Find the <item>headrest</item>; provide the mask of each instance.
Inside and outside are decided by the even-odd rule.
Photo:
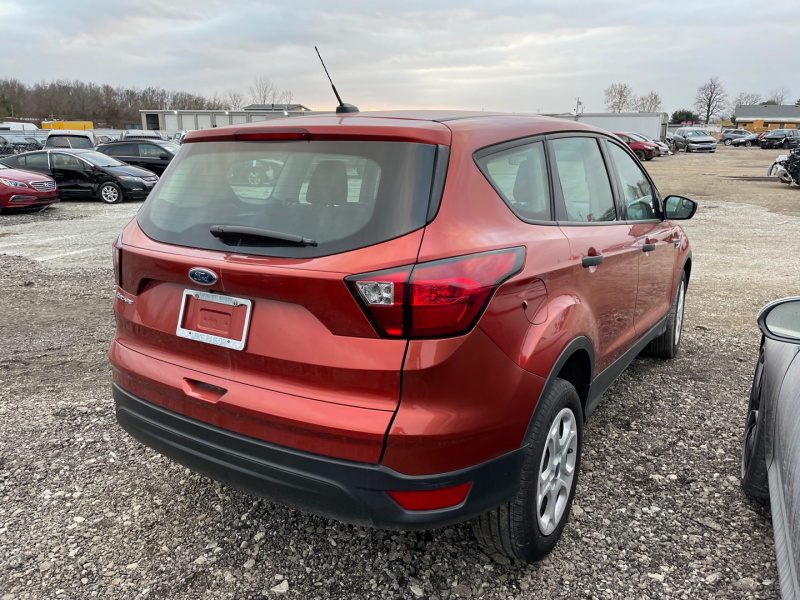
[[[306,194],[306,201],[311,204],[318,205],[339,205],[347,203],[348,187],[347,172],[345,162],[340,160],[323,160],[318,163],[310,179]]]

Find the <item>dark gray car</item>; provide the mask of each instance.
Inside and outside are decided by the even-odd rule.
[[[798,579],[800,556],[800,296],[776,301],[765,306],[759,314],[758,321],[763,337],[750,396],[742,453],[741,483],[745,492],[753,498],[770,501],[782,598],[800,598]]]

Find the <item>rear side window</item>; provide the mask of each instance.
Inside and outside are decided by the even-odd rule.
[[[138,156],[137,148],[135,144],[114,144],[108,148],[107,154],[114,156]]]
[[[31,167],[46,168],[48,167],[48,159],[46,153],[41,153],[37,154],[30,154],[19,158],[19,164]]]
[[[357,249],[392,239],[425,226],[437,146],[400,142],[304,141],[300,142],[209,142],[187,144],[172,164],[170,171],[153,190],[137,216],[140,226],[149,237],[170,244],[224,251],[236,248],[238,252],[281,257],[314,257]],[[272,240],[245,238],[216,238],[209,232],[213,225],[229,225],[289,234],[315,240],[318,246],[299,246]]]
[[[581,222],[616,221],[616,212],[608,174],[596,139],[592,138],[572,137],[552,140],[557,169],[567,215],[567,221]]]
[[[519,147],[482,157],[477,162],[482,171],[514,213],[524,220],[551,220],[549,187],[543,142],[539,142]]]

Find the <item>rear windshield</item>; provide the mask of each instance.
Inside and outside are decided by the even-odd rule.
[[[93,149],[94,147],[90,139],[85,137],[75,136],[51,136],[47,138],[45,146],[50,147],[57,147],[68,148],[68,147],[80,149]]]
[[[408,233],[425,225],[437,146],[402,142],[327,141],[299,141],[295,142],[204,142],[185,145],[137,215],[140,227],[150,238],[166,243],[206,249],[281,257],[315,257],[347,251],[373,245]],[[248,237],[214,237],[209,230],[216,225],[244,227],[297,236],[315,241],[317,245],[300,246],[278,240]]]

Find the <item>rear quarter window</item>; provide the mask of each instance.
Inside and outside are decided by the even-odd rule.
[[[477,158],[476,162],[483,173],[504,201],[517,216],[527,221],[548,221],[552,219],[547,169],[543,142],[537,142]]]

